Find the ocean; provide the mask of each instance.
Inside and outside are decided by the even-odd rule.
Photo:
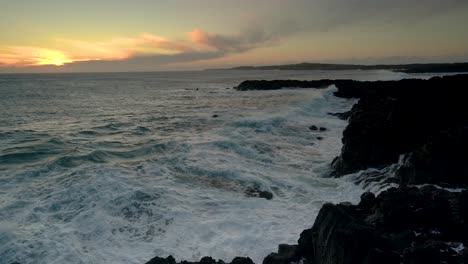
[[[17,261],[23,264],[112,263],[143,263],[153,257],[172,255],[178,260],[196,260],[205,255],[230,261],[234,256],[248,256],[258,263],[281,243],[295,243],[303,229],[311,227],[319,210],[325,202],[357,201],[364,190],[347,177],[338,179],[326,177],[332,159],[340,153],[342,132],[348,123],[327,114],[348,111],[356,101],[333,97],[334,86],[324,89],[287,89],[272,91],[236,91],[231,88],[248,79],[319,79],[396,80],[410,77],[427,78],[433,75],[411,75],[386,71],[200,71],[194,72],[119,73],[42,74],[0,75],[0,264],[8,264]],[[272,200],[248,196],[249,190],[269,191],[274,195]],[[327,131],[310,131],[310,125],[325,127]]]

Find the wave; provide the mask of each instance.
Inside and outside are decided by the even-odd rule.
[[[226,259],[239,255],[248,255],[257,261],[276,248],[278,243],[292,243],[314,218],[324,202],[357,201],[363,190],[349,180],[322,177],[333,157],[339,153],[341,133],[347,123],[326,113],[346,111],[352,105],[332,96],[333,88],[322,90],[290,90],[261,93],[237,93],[223,89],[215,93],[196,91],[197,97],[186,96],[183,102],[177,102],[179,93],[188,93],[184,89],[148,90],[136,105],[131,99],[127,105],[114,105],[115,110],[104,115],[80,115],[60,124],[42,123],[41,129],[48,132],[31,131],[0,135],[2,154],[45,152],[37,156],[34,163],[23,157],[16,157],[23,162],[9,163],[8,170],[0,170],[0,231],[0,261],[27,263],[142,263],[155,255],[173,255],[178,259],[194,260],[206,255]],[[35,138],[22,149],[12,149],[7,153],[4,149],[20,146],[3,140],[11,137],[18,139]],[[273,198],[269,200],[248,196],[251,189],[273,193]],[[325,126],[328,130],[321,132],[308,130],[311,125]],[[111,101],[107,97],[93,103],[100,106]],[[84,111],[80,105],[74,105],[74,111]],[[213,113],[219,114],[217,118],[212,118]]]

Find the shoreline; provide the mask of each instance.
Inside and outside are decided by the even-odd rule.
[[[305,62],[303,63],[279,65],[255,66],[242,66],[230,68],[212,69],[205,69],[208,71],[220,71],[241,70],[245,70],[249,71],[254,70],[303,70],[307,71],[311,70],[324,71],[357,70],[388,70],[396,72],[411,73],[435,73],[468,72],[468,62],[446,63],[420,63],[398,64],[377,64],[373,65],[355,64],[344,64],[322,63],[309,63]]]

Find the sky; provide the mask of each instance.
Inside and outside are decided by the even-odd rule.
[[[468,0],[262,0],[30,0],[0,0],[0,73],[17,72],[93,72],[190,70],[248,65],[265,65],[309,62],[351,63],[366,64],[380,63],[451,62],[468,61]]]

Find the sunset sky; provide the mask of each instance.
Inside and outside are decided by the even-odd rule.
[[[180,70],[247,65],[260,65],[305,62],[374,63],[443,62],[468,61],[468,0],[394,0],[189,0],[0,0],[0,72],[70,72]]]

